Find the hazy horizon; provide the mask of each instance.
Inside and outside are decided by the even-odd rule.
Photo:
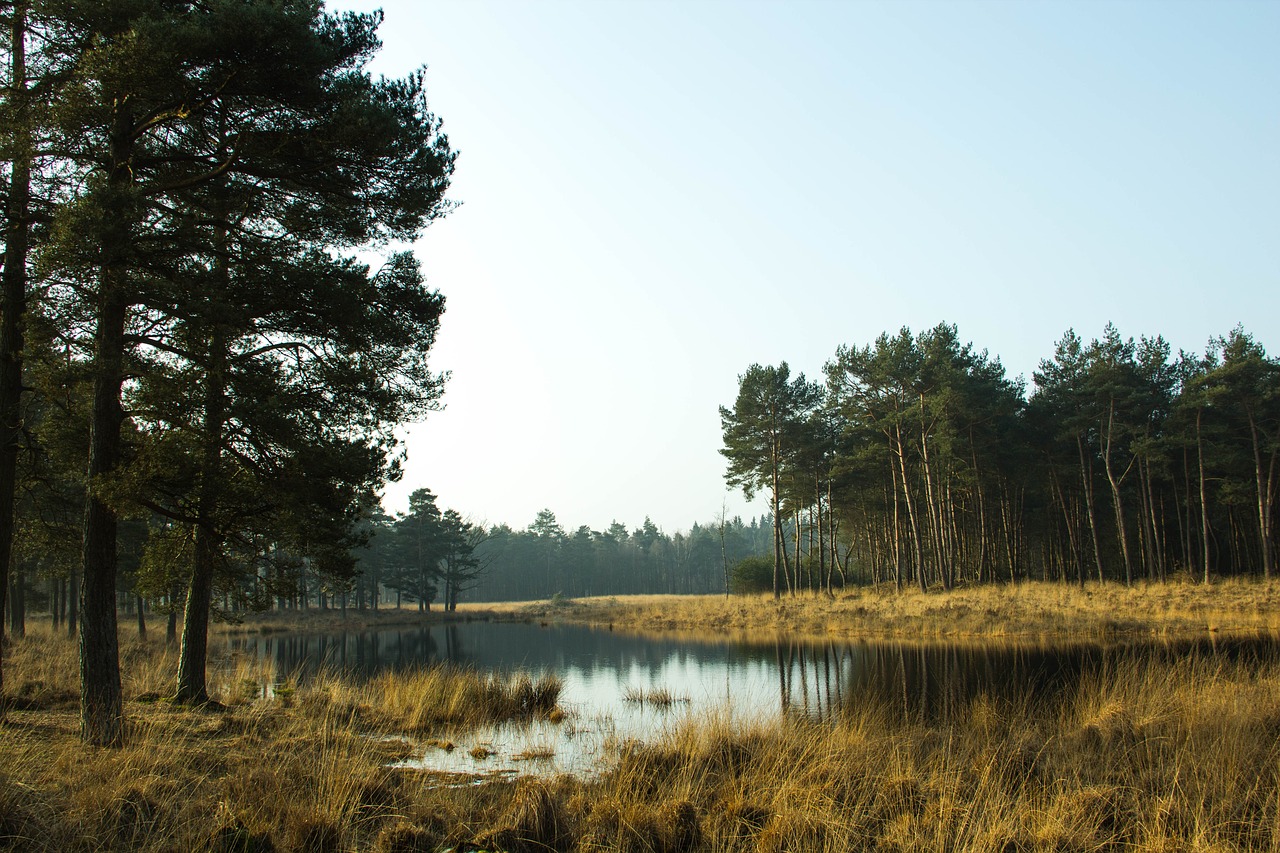
[[[331,9],[386,9],[377,71],[396,76],[426,63],[429,97],[460,157],[452,197],[463,205],[416,245],[430,283],[449,299],[434,365],[452,372],[443,411],[408,429],[406,477],[385,492],[389,510],[403,509],[413,488],[430,487],[446,505],[477,519],[524,528],[544,506],[568,529],[652,520],[669,533],[712,520],[722,508],[748,519],[766,508],[724,488],[718,405],[731,405],[746,367],[783,361],[815,378],[840,344],[860,345],[907,325],[917,333],[944,321],[1025,379],[1069,327],[1088,341],[1112,321],[1124,336],[1163,335],[1175,349],[1198,351],[1239,323],[1268,347],[1278,347],[1280,151],[1280,5],[1257,3],[1034,3],[405,2],[331,4]]]

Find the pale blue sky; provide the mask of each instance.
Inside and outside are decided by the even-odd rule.
[[[390,509],[403,509],[409,490],[427,485],[448,505],[479,519],[524,527],[546,506],[567,526],[639,525],[646,514],[669,532],[714,519],[725,496],[717,406],[731,403],[747,365],[783,361],[815,378],[840,343],[865,344],[883,331],[957,323],[961,337],[1000,356],[1011,374],[1027,376],[1069,326],[1088,339],[1114,321],[1124,335],[1162,334],[1176,347],[1198,350],[1240,322],[1275,353],[1280,344],[1280,2],[731,2],[727,0],[555,2],[362,2],[347,0],[330,8],[385,9],[384,50],[374,70],[398,76],[426,63],[431,103],[461,155],[452,196],[464,205],[417,245],[430,282],[449,300],[435,363],[453,373],[442,412],[408,431],[408,476],[386,492]],[[762,509],[730,493],[729,513]]]

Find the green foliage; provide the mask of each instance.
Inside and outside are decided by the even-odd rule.
[[[767,592],[773,589],[773,572],[774,566],[772,557],[752,556],[738,562],[731,568],[730,583],[730,591],[736,594],[746,594]]]
[[[905,329],[860,347],[841,346],[826,367],[826,397],[811,408],[786,407],[787,370],[753,365],[743,377],[735,410],[722,409],[728,482],[748,491],[774,487],[783,581],[789,590],[824,588],[852,581],[916,583],[922,588],[1035,576],[1068,581],[1162,579],[1172,573],[1273,575],[1276,563],[1275,520],[1280,461],[1280,363],[1240,328],[1212,342],[1204,357],[1173,353],[1162,337],[1125,338],[1111,324],[1092,342],[1068,330],[1036,372],[1031,393],[1006,376],[1000,362],[959,339],[955,327],[944,324],[916,335]]]
[[[7,322],[25,307],[32,334],[30,345],[40,398],[32,435],[52,462],[75,459],[75,469],[45,466],[64,481],[49,493],[79,492],[83,530],[84,621],[87,697],[102,704],[86,711],[86,735],[103,743],[119,740],[114,594],[120,585],[172,599],[187,588],[179,693],[191,674],[191,699],[203,696],[204,619],[219,603],[257,607],[301,589],[339,596],[352,588],[362,514],[381,485],[398,474],[397,424],[436,409],[445,379],[428,366],[445,300],[427,286],[412,254],[384,251],[391,241],[409,243],[452,206],[445,198],[456,159],[438,118],[428,109],[421,71],[400,79],[377,78],[365,70],[377,50],[381,13],[328,15],[318,3],[266,0],[191,5],[142,0],[135,3],[25,3],[31,34],[7,48],[15,63],[23,45],[32,51],[30,85],[40,93],[40,109],[19,108],[26,93],[6,87],[5,173],[29,167],[40,219],[21,267],[35,271],[31,301],[5,299]],[[7,226],[29,214],[6,204],[6,236],[21,232]],[[6,260],[6,289],[16,265]]]
[[[480,600],[540,600],[553,598],[558,592],[563,600],[592,596],[659,592],[672,593],[725,593],[725,562],[731,564],[749,555],[771,552],[771,526],[768,516],[746,522],[739,518],[725,519],[722,540],[720,524],[694,524],[690,530],[666,533],[649,519],[630,532],[625,524],[614,520],[604,531],[581,526],[570,535],[548,536],[533,531],[543,526],[537,523],[519,532],[503,524],[486,530],[473,555],[484,571],[477,577],[473,598]],[[547,509],[539,517],[555,516]]]
[[[442,592],[446,610],[453,610],[463,594],[474,587],[485,567],[475,555],[477,545],[484,539],[483,533],[453,509],[439,510],[436,496],[428,489],[418,489],[411,494],[409,510],[393,522],[383,522],[376,531],[373,544],[383,583],[406,599],[427,608]]]

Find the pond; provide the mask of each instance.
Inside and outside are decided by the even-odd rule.
[[[771,637],[757,640],[633,635],[584,626],[470,621],[355,633],[231,637],[230,650],[270,662],[278,676],[304,681],[324,667],[364,676],[384,670],[442,663],[494,672],[554,673],[564,681],[561,703],[569,715],[565,722],[508,724],[459,734],[455,750],[428,747],[410,766],[479,775],[566,772],[588,774],[606,765],[619,744],[632,739],[647,740],[694,715],[732,713],[737,720],[787,713],[827,720],[870,696],[910,717],[926,720],[946,718],[979,694],[1051,698],[1072,685],[1088,670],[1135,655],[1160,658],[1191,655],[1277,659],[1280,647],[1270,639],[1110,645],[927,645],[849,640],[814,642]]]

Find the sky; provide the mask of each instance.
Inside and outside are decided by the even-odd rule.
[[[719,406],[733,406],[739,376],[752,364],[778,364],[817,379],[838,346],[871,344],[880,333],[954,323],[962,339],[999,357],[1010,375],[1027,378],[1069,328],[1090,341],[1111,321],[1125,337],[1163,335],[1175,349],[1203,352],[1209,339],[1241,324],[1275,355],[1280,349],[1280,3],[1257,0],[1017,2],[754,2],[750,0],[429,0],[342,1],[327,8],[386,12],[373,72],[398,77],[425,65],[429,104],[460,154],[450,196],[461,205],[414,244],[430,285],[448,300],[432,363],[451,374],[440,411],[405,429],[405,477],[384,491],[388,510],[404,511],[410,491],[424,486],[472,520],[523,528],[548,507],[566,529],[640,525],[647,516],[668,533],[767,508],[725,488]]]

